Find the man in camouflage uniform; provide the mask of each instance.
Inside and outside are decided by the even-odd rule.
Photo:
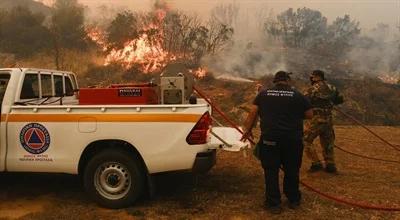
[[[343,102],[343,98],[339,94],[335,86],[329,84],[325,81],[324,72],[320,70],[315,70],[310,77],[311,85],[306,91],[304,95],[309,98],[310,101],[313,108],[313,118],[305,124],[304,144],[306,155],[313,161],[309,171],[314,172],[322,170],[323,168],[322,164],[313,145],[314,139],[319,136],[321,145],[323,150],[323,157],[326,165],[325,167],[325,171],[331,173],[336,173],[337,171],[334,158],[334,144],[335,136],[332,119],[332,110],[334,105],[340,104]]]

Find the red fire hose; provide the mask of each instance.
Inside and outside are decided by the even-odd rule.
[[[300,180],[300,182],[303,186],[316,193],[326,198],[337,202],[340,203],[349,205],[365,209],[370,209],[386,211],[400,211],[400,207],[390,207],[375,205],[368,204],[360,202],[350,201],[346,199],[335,196],[330,195],[318,190],[306,183]],[[198,89],[195,86],[194,89],[199,95],[200,96],[206,100],[214,110],[220,114],[220,116],[224,118],[224,120],[228,122],[231,126],[237,130],[243,135],[243,131],[232,121],[215,105],[213,103],[210,99],[206,98],[208,97]],[[255,142],[250,138],[248,138],[249,142],[253,144],[255,144]],[[391,145],[390,143],[385,140],[385,143]],[[384,140],[383,138],[379,137],[379,139]],[[379,136],[377,135],[375,134],[375,136]]]
[[[312,191],[322,196],[331,200],[333,200],[339,203],[345,204],[365,209],[369,209],[387,211],[400,211],[400,207],[390,207],[377,205],[369,204],[362,202],[351,201],[344,198],[339,197],[330,195],[318,190],[306,183],[302,181],[300,181],[303,186]]]
[[[399,148],[387,141],[371,130],[361,122],[352,116],[346,113],[335,107],[333,108],[338,112],[342,114],[356,123],[361,126],[373,135],[379,139],[386,144],[390,146],[394,149],[398,151],[400,151],[400,148]]]
[[[347,137],[341,137],[341,139],[344,139],[354,141],[359,141],[371,143],[381,143],[381,141],[375,140],[371,140],[365,139],[361,140]],[[400,147],[400,144],[396,143],[390,143],[393,144],[395,146],[396,146]]]
[[[336,148],[346,153],[362,158],[373,160],[387,162],[396,163],[400,164],[400,161],[391,160],[378,158],[367,156],[355,153],[342,148],[337,145],[335,145],[335,149]]]
[[[216,106],[215,106],[207,96],[196,88],[195,86],[194,89],[194,90],[211,105],[212,109],[219,113],[221,117],[223,117],[225,121],[229,123],[230,125],[242,134],[243,134],[243,131],[233,122]],[[366,156],[354,153],[344,149],[336,145],[335,146],[335,147],[342,151],[352,155],[357,156],[362,158],[374,160],[387,162],[400,163],[400,161],[398,161],[383,159]],[[248,138],[249,142],[254,145],[255,145],[255,142],[250,138]]]

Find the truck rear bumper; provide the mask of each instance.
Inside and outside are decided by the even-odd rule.
[[[216,150],[214,149],[203,152],[201,152],[197,153],[196,157],[192,170],[195,173],[205,173],[209,171],[216,163]]]

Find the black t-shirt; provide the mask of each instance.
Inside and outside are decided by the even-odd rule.
[[[303,125],[304,113],[311,108],[309,101],[299,92],[293,88],[287,85],[277,84],[272,88],[261,91],[254,100],[253,104],[257,105],[259,110],[258,113],[261,120],[260,124],[262,135],[264,139],[277,138],[301,138],[303,135]]]

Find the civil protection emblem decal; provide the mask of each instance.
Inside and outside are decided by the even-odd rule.
[[[49,148],[50,144],[50,135],[47,129],[42,125],[38,123],[29,123],[23,127],[20,133],[20,142],[23,148],[28,152],[32,154],[41,154],[43,153]]]

